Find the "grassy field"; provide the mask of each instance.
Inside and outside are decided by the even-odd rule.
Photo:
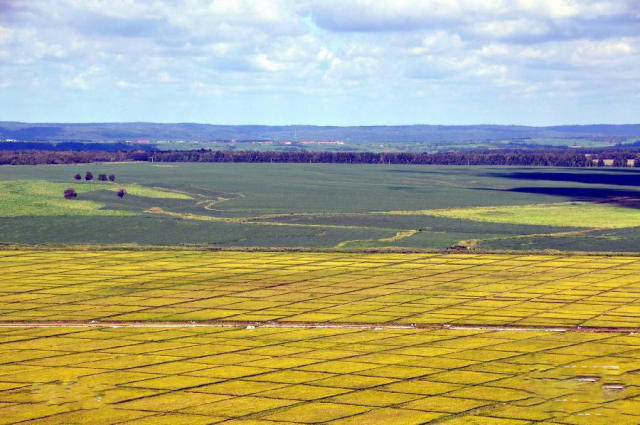
[[[460,209],[447,209],[400,212],[409,215],[419,214],[484,222],[555,226],[567,226],[597,228],[613,228],[634,227],[640,225],[640,209],[612,202],[603,203],[583,202],[570,202],[566,203],[540,204],[517,206],[475,207]]]
[[[382,254],[172,251],[0,250],[0,291],[0,424],[262,424],[361,424],[534,425],[639,424],[640,387],[637,375],[640,339],[636,330],[640,323],[640,258],[628,256]],[[505,325],[529,326],[526,331]],[[573,325],[593,326],[586,331]]]
[[[192,199],[189,195],[146,187],[133,184],[125,185],[116,185],[112,183],[97,182],[93,183],[88,182],[59,183],[33,179],[35,180],[8,180],[0,181],[0,217],[69,216],[120,215],[134,215],[129,211],[124,211],[117,209],[105,209],[103,204],[92,200],[68,200],[60,196],[63,191],[72,185],[81,199],[86,195],[99,191],[108,192],[115,197],[115,192],[121,189],[125,189],[129,196],[149,198],[184,199]]]
[[[0,166],[0,243],[133,243],[154,245],[207,244],[219,246],[305,247],[350,249],[388,247],[443,249],[455,245],[492,249],[543,249],[617,251],[638,251],[640,236],[639,192],[640,174],[634,169],[585,169],[314,164],[170,164],[125,163],[58,166]],[[117,175],[117,183],[77,183],[72,175],[89,171]],[[62,191],[68,187],[74,187],[80,196],[75,200],[63,200]],[[113,192],[124,187],[129,194],[121,200]],[[602,229],[620,230],[617,239],[613,233],[601,234]],[[616,243],[621,238],[629,242]]]

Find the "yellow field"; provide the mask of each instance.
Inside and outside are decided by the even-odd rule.
[[[259,424],[280,425],[296,423],[371,424],[520,425],[531,424],[640,424],[640,336],[633,328],[640,327],[640,257],[454,254],[357,254],[335,253],[160,251],[70,251],[0,250],[0,424]],[[468,329],[414,329],[411,324],[463,326]],[[504,325],[528,326],[530,330],[500,329]],[[594,327],[586,333],[574,325]]]
[[[0,321],[95,320],[150,321],[262,321],[353,323],[454,324],[640,327],[640,257],[455,254],[382,254],[168,251],[0,251],[0,266],[2,273]]]
[[[337,424],[418,424],[422,423],[516,425],[533,423],[580,424],[612,424],[640,424],[640,380],[636,372],[640,350],[640,335],[532,332],[385,330],[238,328],[152,328],[88,329],[63,327],[52,329],[3,329],[0,333],[0,423],[59,424],[182,424],[239,423],[254,424],[326,423]]]

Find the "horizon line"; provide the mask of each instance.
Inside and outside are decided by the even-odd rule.
[[[131,124],[148,124],[171,125],[204,125],[215,126],[246,127],[250,126],[257,127],[334,127],[338,128],[359,127],[416,127],[420,126],[431,127],[478,127],[482,126],[501,127],[526,127],[539,128],[562,127],[610,126],[629,126],[640,125],[640,122],[634,123],[617,123],[597,122],[586,124],[560,124],[544,125],[522,124],[505,124],[487,123],[465,124],[430,124],[424,123],[402,124],[358,124],[344,125],[322,124],[263,124],[255,123],[233,124],[227,124],[200,122],[178,121],[173,122],[151,121],[30,121],[0,120],[0,124],[10,123],[15,124],[41,125],[46,124],[86,125]]]

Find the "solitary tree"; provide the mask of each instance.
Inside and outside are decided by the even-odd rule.
[[[76,173],[78,174],[75,174],[74,178],[76,179],[74,180],[81,180],[82,178],[81,174],[80,173]]]
[[[88,181],[92,180],[93,178],[93,174],[89,171],[87,171],[85,175],[85,180]]]
[[[69,188],[65,190],[64,191],[64,197],[67,199],[73,199],[77,197],[77,193],[73,188]]]
[[[121,198],[123,198],[126,194],[127,193],[125,189],[121,189],[117,192],[117,196]]]
[[[102,173],[100,175],[99,173],[98,180],[101,181],[107,181],[107,175]]]
[[[114,182],[115,180],[115,175],[112,174],[108,176],[109,181]]]

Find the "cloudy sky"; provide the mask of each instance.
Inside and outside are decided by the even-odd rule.
[[[126,121],[287,124],[369,125],[376,124],[472,124],[483,123],[544,125],[578,123],[640,123],[640,0],[169,0],[0,0],[0,120],[85,122]]]

